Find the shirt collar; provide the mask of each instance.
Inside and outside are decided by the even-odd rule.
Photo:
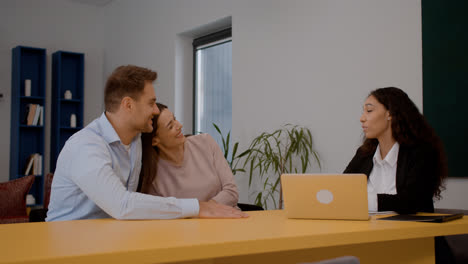
[[[374,162],[378,162],[380,164],[385,161],[387,163],[392,167],[394,167],[396,164],[398,159],[399,147],[399,143],[397,142],[395,142],[391,149],[387,154],[384,160],[382,160],[380,152],[380,144],[378,145],[373,158]]]
[[[120,138],[112,125],[108,119],[104,112],[98,119],[98,122],[101,128],[103,137],[109,145],[110,144],[116,142],[121,142]],[[140,138],[141,133],[140,133],[132,139],[131,145],[135,142]]]
[[[99,117],[98,122],[101,128],[103,137],[109,145],[111,143],[120,141],[120,139],[117,133],[112,125],[107,118],[104,111],[104,113]]]

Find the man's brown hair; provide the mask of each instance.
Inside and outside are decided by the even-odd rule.
[[[135,100],[138,100],[144,89],[145,83],[147,81],[153,82],[157,77],[157,73],[149,69],[132,65],[128,65],[124,66],[121,66],[115,69],[112,74],[108,77],[105,88],[104,100],[105,106],[105,111],[110,112],[115,112],[118,108],[123,98],[128,96]]]

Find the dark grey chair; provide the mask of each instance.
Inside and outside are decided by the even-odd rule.
[[[360,264],[360,262],[358,258],[353,256],[342,256],[344,257],[332,258],[334,259],[323,260],[318,262],[306,263],[300,263],[303,264]]]
[[[441,236],[435,238],[435,246],[436,264],[455,264],[468,263],[468,234],[459,234],[461,235]],[[444,209],[436,208],[435,213],[453,214],[458,213],[463,213],[464,215],[468,215],[468,210],[452,209]]]

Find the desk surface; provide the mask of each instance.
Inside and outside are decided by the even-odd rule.
[[[31,263],[43,261],[50,263],[68,262],[72,260],[79,262],[111,261],[121,263],[153,262],[154,263],[203,259],[221,257],[274,252],[279,251],[326,247],[363,243],[430,237],[445,235],[468,233],[468,217],[445,223],[424,223],[377,220],[374,215],[370,221],[316,220],[300,220],[286,219],[284,211],[267,211],[249,212],[250,218],[244,219],[192,219],[123,221],[108,219],[0,225],[0,263]]]

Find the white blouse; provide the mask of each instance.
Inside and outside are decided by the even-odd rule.
[[[380,145],[378,145],[373,158],[373,168],[371,172],[369,177],[367,186],[368,194],[368,201],[369,211],[378,211],[378,201],[377,194],[396,194],[396,176],[398,156],[399,150],[399,145],[396,141],[389,152],[383,160],[380,153]]]

